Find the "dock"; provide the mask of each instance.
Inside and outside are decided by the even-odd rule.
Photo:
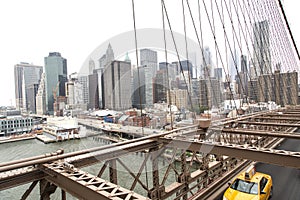
[[[51,143],[57,142],[57,140],[49,137],[45,135],[36,135],[36,139],[37,139],[41,141],[46,144]]]
[[[37,137],[33,136],[28,136],[26,137],[14,138],[2,139],[0,140],[0,144],[7,143],[15,142],[34,139]]]
[[[131,125],[124,126],[119,124],[109,123],[97,120],[87,119],[78,119],[78,123],[88,128],[96,131],[100,131],[106,133],[115,133],[119,134],[122,138],[124,137],[130,139],[138,138],[155,134],[157,134],[161,133],[161,131],[156,129],[152,129],[144,127],[130,126]]]

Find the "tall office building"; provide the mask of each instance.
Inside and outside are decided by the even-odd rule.
[[[189,75],[189,77],[187,76],[186,75],[187,81],[193,77],[193,67],[192,63],[188,60],[183,60],[185,61],[180,61],[182,68],[183,71],[187,73],[184,74]]]
[[[223,77],[223,69],[221,68],[215,68],[214,71],[215,78],[220,81],[222,81]]]
[[[78,81],[82,86],[82,98],[83,104],[88,104],[89,102],[89,93],[88,76],[84,76],[80,75],[79,77],[78,75]]]
[[[241,70],[238,75],[236,81],[237,79],[238,88],[238,92],[241,96],[241,98],[248,95],[248,70],[247,57],[245,55],[241,55]]]
[[[222,90],[220,80],[219,80],[215,78],[211,78],[209,82],[210,82],[211,92],[210,91],[211,96],[210,99],[211,97],[211,102],[212,106],[216,107],[217,109],[223,100]]]
[[[240,70],[240,62],[238,54],[238,52],[234,49],[232,53],[231,55],[231,53],[227,56],[229,56],[229,71],[230,69],[229,73],[232,81],[235,80],[237,75]]]
[[[131,64],[130,62],[120,61],[112,61],[111,63],[107,65],[103,73],[103,89],[104,99],[103,104],[104,108],[108,109],[119,110],[124,110],[128,109],[132,107],[131,94],[132,96],[130,81],[131,83]]]
[[[219,80],[215,78],[212,78],[208,79],[200,79],[199,82],[199,102],[200,106],[206,107],[209,108],[213,106],[218,108],[221,102],[223,101],[222,88]]]
[[[182,60],[184,61],[180,61],[180,63],[176,61],[177,62],[172,62],[172,64],[177,72],[177,75],[180,75],[180,79],[183,80],[183,75],[188,83],[189,78],[192,78],[193,76],[193,66],[191,62],[187,60]]]
[[[168,84],[168,80],[167,71],[163,69],[158,71],[157,72],[156,76],[154,79],[153,85],[153,89],[154,99],[153,97],[154,103],[163,102],[167,102],[167,92],[169,88]]]
[[[298,73],[296,72],[280,73],[281,72],[276,70],[274,74],[268,74],[259,76],[258,81],[260,86],[258,88],[258,101],[261,102],[265,102],[272,101],[277,102],[275,103],[282,106],[289,105],[297,105],[298,101]]]
[[[48,56],[44,58],[45,65],[46,85],[46,92],[47,94],[46,99],[47,99],[46,103],[47,111],[51,114],[52,114],[54,110],[53,106],[54,102],[54,98],[60,96],[65,96],[65,84],[67,81],[67,60],[60,56],[62,55],[58,52],[50,52]]]
[[[89,93],[89,101],[88,108],[91,109],[99,109],[99,94],[98,75],[95,70],[95,72],[92,74],[88,75]]]
[[[95,64],[94,60],[90,59],[89,62],[89,74],[93,74],[93,73],[96,68],[95,69]]]
[[[159,70],[163,70],[167,71],[168,69],[168,76],[170,80],[175,80],[176,78],[177,72],[173,64],[168,63],[164,62],[160,62],[159,65]]]
[[[109,44],[104,55],[100,56],[102,57],[98,60],[99,64],[99,67],[95,69],[96,70],[92,73],[97,73],[98,81],[98,89],[99,103],[98,101],[99,108],[104,108],[104,94],[103,87],[104,89],[103,82],[103,76],[105,69],[106,71],[107,66],[109,66],[114,59],[114,53],[111,45],[109,42]],[[129,60],[129,57],[128,58]]]
[[[248,69],[247,56],[245,55],[241,55],[241,72],[248,73],[249,70]]]
[[[212,57],[210,49],[207,45],[205,48],[204,46],[204,53],[203,51],[204,56],[204,60],[206,65],[210,65],[211,67],[212,63]]]
[[[259,76],[265,74],[271,74],[272,70],[271,64],[270,45],[270,41],[269,36],[270,38],[269,24],[267,20],[264,21],[256,22],[253,27],[253,33],[254,47],[253,51],[254,64],[254,68],[256,76]]]
[[[248,81],[249,88],[248,89],[248,97],[251,103],[252,102],[258,102],[258,80],[256,79],[252,79]]]
[[[134,88],[133,106],[138,108],[142,106],[143,108],[148,107],[152,107],[153,105],[153,100],[154,96],[153,93],[153,79],[156,75],[158,68],[157,52],[150,49],[141,49],[140,52],[140,62],[141,66],[140,66],[134,74],[134,83],[133,90]],[[137,71],[139,72],[139,74],[140,82],[138,83],[137,79],[138,79]],[[138,95],[141,94],[141,97]]]
[[[184,90],[175,88],[175,89],[168,91],[168,94],[170,91],[170,94],[167,95],[167,101],[169,105],[175,105],[180,109],[187,109],[188,107],[188,94],[187,90]]]
[[[38,90],[36,97],[36,112],[38,115],[42,115],[46,114],[46,94],[45,77],[45,73],[43,73],[41,79]]]
[[[105,62],[106,65],[112,63],[110,62],[114,61],[115,57],[114,59],[114,53],[111,45],[110,42],[106,51],[106,64]]]
[[[133,68],[133,74],[132,83],[133,81],[132,90],[132,106],[139,109],[141,108],[145,108],[145,71],[143,67],[139,67],[137,68]]]
[[[143,66],[147,66],[151,68],[151,74],[152,78],[156,76],[155,75],[157,70],[158,65],[157,52],[150,49],[141,49],[140,52],[140,65]]]
[[[200,84],[200,88],[199,86],[200,91],[199,94],[200,94],[199,98],[199,102],[200,106],[210,108],[211,106],[212,101],[211,94],[211,88],[210,83],[208,79],[201,79],[199,80]]]
[[[208,75],[210,77],[214,77],[215,76],[214,73],[214,67],[212,61],[212,55],[209,47],[207,46],[205,46],[203,52],[204,56],[203,65],[202,70],[203,68],[203,75],[207,76]],[[209,77],[207,77],[205,77],[207,78]]]
[[[15,89],[16,103],[16,108],[24,112],[29,112],[36,113],[36,96],[41,77],[43,71],[43,67],[42,66],[38,66],[27,63],[19,63],[21,64],[16,64],[14,67]]]
[[[86,110],[86,105],[84,105],[83,94],[83,86],[78,80],[78,75],[77,73],[73,73],[69,75],[69,79],[67,83],[66,84],[66,90],[67,104],[72,108],[77,107],[85,108]]]

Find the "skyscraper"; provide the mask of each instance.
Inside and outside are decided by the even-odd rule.
[[[94,59],[93,61],[90,57],[89,64],[89,74],[93,74],[93,72],[95,69],[95,64]]]
[[[254,53],[253,51],[254,65],[256,76],[259,76],[265,74],[270,74],[272,71],[271,63],[270,48],[270,41],[269,39],[270,35],[269,28],[269,24],[267,20],[263,20],[265,21],[256,22],[253,27]]]
[[[212,63],[212,57],[210,49],[207,45],[205,48],[204,46],[204,50],[203,54],[204,52],[204,57],[205,63],[206,65],[210,65],[211,67]]]
[[[151,68],[152,77],[154,77],[156,73],[158,64],[157,53],[157,52],[150,49],[141,49],[140,52],[140,65],[143,66],[147,66]]]
[[[68,103],[69,107],[74,108],[79,107],[87,109],[86,108],[86,103],[84,106],[84,102],[83,97],[84,97],[83,92],[83,86],[78,80],[78,75],[77,73],[73,73],[69,75],[69,79],[67,83],[66,84],[66,89],[67,105]]]
[[[114,62],[114,53],[111,45],[110,42],[106,51],[106,61],[105,65],[110,64],[113,60]]]
[[[60,56],[62,55],[58,52],[50,52],[48,56],[44,58],[45,65],[46,85],[46,103],[47,111],[51,114],[52,114],[54,110],[53,109],[54,98],[60,96],[65,96],[65,84],[67,81],[67,60]]]
[[[43,68],[42,66],[38,66],[27,63],[21,63],[14,66],[15,84],[16,107],[19,110],[27,112],[31,112],[35,113],[36,111],[36,97],[38,86],[40,82],[42,73],[43,72]]]
[[[209,47],[207,45],[205,48],[204,46],[204,50],[203,52],[204,56],[204,60],[203,64],[204,66],[203,71],[204,69],[203,74],[204,75],[206,76],[206,74],[210,76],[210,77],[214,77],[214,67],[212,61],[212,55]],[[206,70],[205,68],[206,66]],[[207,76],[206,78],[208,78]]]
[[[229,74],[232,81],[235,80],[237,75],[240,70],[240,63],[238,54],[236,50],[234,49],[232,53],[233,54],[229,53]]]
[[[82,98],[83,104],[86,104],[86,106],[89,102],[89,95],[88,80],[88,76],[84,76],[80,75],[82,76],[78,76],[78,81],[82,86]]]
[[[223,75],[223,69],[221,68],[215,68],[214,71],[215,78],[220,81],[222,81]]]
[[[153,99],[155,103],[160,102],[167,102],[167,92],[169,88],[168,83],[168,78],[166,70],[162,69],[162,70],[157,71],[156,77],[155,77],[153,85],[153,91],[154,97]]]
[[[133,76],[132,99],[132,104],[134,108],[145,108],[146,95],[145,94],[145,68],[143,67],[133,68]]]
[[[237,79],[238,88],[238,92],[241,96],[241,98],[244,98],[244,95],[248,96],[248,68],[247,57],[245,55],[241,55],[241,70],[238,75],[236,81]]]
[[[258,101],[263,102],[273,101],[277,104],[282,106],[291,105],[297,105],[298,101],[298,73],[294,71],[295,72],[279,73],[281,72],[276,70],[274,74],[268,74],[259,76],[258,81],[260,87],[258,87]]]
[[[99,102],[98,104],[100,109],[104,107],[104,92],[103,87],[104,89],[103,82],[103,76],[105,69],[106,71],[107,66],[109,66],[114,59],[114,53],[111,44],[109,43],[105,53],[98,61],[99,61],[99,68],[96,68],[94,73],[97,73],[98,81],[98,96]],[[96,84],[94,83],[93,83],[94,85]]]
[[[99,94],[98,75],[95,70],[95,73],[88,75],[89,91],[89,101],[88,108],[91,109],[99,109]]]
[[[188,94],[187,90],[184,90],[175,88],[175,89],[168,91],[168,94],[170,91],[170,95],[167,95],[167,100],[169,105],[175,105],[180,109],[187,109],[188,107]]]
[[[36,95],[36,112],[38,115],[42,115],[46,114],[46,95],[45,78],[45,73],[43,73],[41,79],[39,86],[38,91]]]
[[[130,62],[120,61],[112,61],[111,63],[107,65],[103,73],[103,85],[104,99],[103,104],[104,108],[108,109],[119,110],[123,110],[128,109],[132,107],[131,94],[132,96],[130,81],[131,83],[131,64]]]

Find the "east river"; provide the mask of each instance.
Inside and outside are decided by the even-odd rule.
[[[78,140],[73,140],[55,143],[45,144],[35,139],[31,140],[26,140],[17,142],[0,144],[0,163],[7,162],[7,161],[16,160],[33,156],[40,155],[57,151],[59,149],[64,149],[65,153],[107,145],[112,143],[101,139],[95,136],[96,137],[90,137]],[[144,155],[141,152],[136,154],[131,154],[120,159],[136,174],[138,171],[144,159]],[[28,189],[31,183],[23,185],[17,187],[1,191],[0,192],[0,199],[20,199],[25,191]],[[122,186],[126,185],[130,187],[134,179],[127,172],[127,170],[125,174],[125,169],[121,167],[118,162],[118,183]],[[145,184],[149,184],[150,189],[151,188],[152,182],[152,173],[151,171],[152,167],[149,160],[147,163],[147,173],[142,173],[141,178]],[[94,175],[97,175],[101,168],[104,162],[99,162],[101,163],[95,165],[84,168],[81,169]],[[34,200],[40,198],[39,193],[39,185],[37,185],[32,192],[28,198]],[[61,189],[57,188],[55,193],[51,195],[51,199],[61,199]],[[163,175],[167,167],[165,162],[160,161],[159,166],[161,175]],[[140,185],[137,185],[135,191],[142,195],[146,195],[145,191],[141,187]],[[166,183],[170,183],[175,180],[174,172],[169,175],[169,177]],[[108,170],[105,172],[101,178],[108,180]],[[77,199],[68,194],[66,199]]]

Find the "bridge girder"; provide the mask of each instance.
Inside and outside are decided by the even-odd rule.
[[[225,155],[238,158],[245,159],[267,163],[276,165],[296,168],[300,169],[300,152],[294,152],[264,148],[258,148],[249,146],[232,144],[225,144],[217,142],[208,142],[193,140],[195,141],[187,141],[164,137],[166,138],[160,138],[159,141],[164,142],[169,148],[175,147],[192,151],[207,153],[221,155]]]

